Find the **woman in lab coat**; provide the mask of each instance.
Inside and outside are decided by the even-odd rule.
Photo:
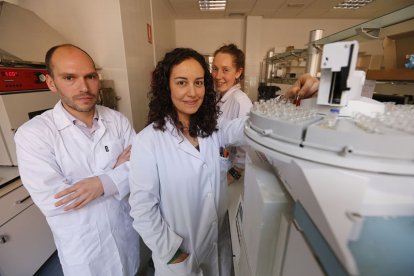
[[[214,80],[215,88],[219,98],[218,105],[220,108],[222,118],[229,119],[241,118],[246,116],[252,107],[252,103],[248,96],[241,89],[240,81],[244,79],[245,56],[242,50],[241,50],[234,44],[229,44],[221,47],[215,51],[212,68],[212,75]],[[228,176],[223,178],[230,184],[241,177],[242,172],[244,168],[245,152],[241,147],[233,147],[229,149],[230,155],[226,166],[223,166],[226,170],[224,175]]]
[[[220,118],[229,120],[237,118],[242,118],[246,116],[252,107],[252,103],[248,96],[241,89],[240,81],[244,79],[245,55],[235,44],[228,44],[221,47],[215,51],[212,68],[212,75],[214,82],[215,90],[217,94],[218,100],[217,104],[220,109]],[[244,170],[245,156],[245,151],[240,147],[230,147],[225,150],[230,154],[221,160],[221,182],[230,184],[240,179]],[[222,260],[227,256],[227,262],[232,262],[232,251],[229,220],[227,213],[219,233],[222,238],[220,250],[222,253]],[[222,271],[229,270],[228,273],[231,273],[231,266],[222,266]]]
[[[228,275],[219,267],[227,267],[221,263],[220,242],[220,228],[227,209],[226,186],[220,180],[221,159],[224,154],[223,149],[231,145],[243,145],[243,131],[245,118],[231,121],[222,120],[218,123],[219,110],[216,104],[216,95],[213,88],[213,81],[203,56],[191,49],[179,48],[166,54],[163,60],[159,62],[152,76],[148,121],[149,125],[134,138],[131,156],[130,187],[131,193],[130,197],[131,215],[134,220],[133,225],[151,250],[156,275],[202,275],[207,276]]]

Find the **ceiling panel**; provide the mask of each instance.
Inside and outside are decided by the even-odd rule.
[[[274,18],[297,18],[309,8],[310,8],[315,0],[289,0],[287,1],[286,1],[273,13],[271,17]]]
[[[227,0],[227,10],[231,11],[242,10],[246,12],[248,12],[254,7],[255,1],[249,0]]]
[[[168,0],[173,8],[177,13],[188,11],[198,11],[198,4],[197,0]]]
[[[251,11],[248,15],[258,16],[262,16],[266,18],[272,17],[273,14],[287,1],[283,0],[257,0]]]
[[[343,1],[341,0],[228,0],[227,6],[225,11],[199,11],[198,4],[198,0],[161,0],[168,1],[177,19],[199,19],[230,18],[236,16],[241,17],[250,15],[257,16],[262,16],[265,18],[312,18],[355,19],[370,19],[375,18],[410,5],[414,5],[414,0],[376,0],[366,6],[356,10],[345,10],[333,9],[333,6]]]

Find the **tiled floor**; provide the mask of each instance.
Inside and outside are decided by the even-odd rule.
[[[52,254],[52,255],[40,269],[36,272],[34,276],[63,276],[63,273],[57,253],[58,252],[56,252]]]

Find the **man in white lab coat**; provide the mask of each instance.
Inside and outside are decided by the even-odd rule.
[[[93,60],[85,51],[73,45],[67,44],[52,47],[46,55],[46,63],[49,74],[46,79],[49,89],[60,96],[60,100],[53,109],[49,110],[27,122],[19,128],[15,136],[19,169],[22,181],[36,204],[46,217],[54,236],[64,274],[80,276],[87,275],[136,275],[139,265],[139,236],[133,228],[128,206],[129,186],[128,182],[130,145],[135,133],[126,117],[118,112],[96,104],[99,90],[99,81]]]

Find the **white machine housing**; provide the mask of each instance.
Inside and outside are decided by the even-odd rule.
[[[358,99],[361,94],[361,90],[365,79],[365,75],[363,72],[355,70],[359,47],[358,43],[355,41],[350,41],[348,42],[339,42],[325,45],[323,49],[323,54],[321,64],[321,71],[320,86],[317,104],[321,105],[340,106],[346,106],[349,100]]]
[[[320,112],[326,114],[332,107],[339,108],[341,116],[352,116],[353,113],[358,111],[370,116],[376,113],[384,113],[384,108],[383,104],[368,98],[361,97],[361,93],[365,80],[365,72],[361,71],[355,70],[358,56],[359,45],[357,41],[348,41],[344,42],[338,42],[324,45],[321,65],[321,74],[320,83],[317,100],[304,100],[302,105],[311,105],[318,108]]]
[[[349,275],[412,275],[414,264],[411,257],[414,253],[414,178],[414,106],[385,105],[359,96],[362,88],[353,74],[357,42],[343,42],[326,46],[328,59],[322,72],[319,100],[301,101],[306,105],[297,107],[292,104],[273,100],[254,104],[245,129],[248,144],[264,155],[273,168],[273,172],[278,180],[272,183],[276,186],[282,184],[293,202],[292,219],[288,224],[288,236],[285,242],[279,239],[278,244],[285,250],[280,267],[273,267],[274,275]],[[327,85],[328,80],[333,82],[338,81],[339,75],[345,71],[348,78],[340,80],[348,86],[330,97],[334,85]],[[341,110],[334,124],[327,124],[327,110],[333,107]],[[255,209],[246,204],[243,212],[252,216],[261,216],[260,208]],[[256,185],[263,187],[269,184],[257,183],[247,178],[244,186]],[[248,233],[257,226],[257,222],[253,225],[243,225],[243,233]],[[306,254],[306,262],[302,262],[303,254],[310,250],[312,254]],[[249,202],[249,193],[245,193],[245,202]],[[246,242],[247,249],[256,248]],[[280,248],[274,248],[275,252],[280,252]],[[250,257],[249,264],[256,258]],[[349,65],[346,70],[340,68]],[[335,57],[340,61],[335,63]]]

